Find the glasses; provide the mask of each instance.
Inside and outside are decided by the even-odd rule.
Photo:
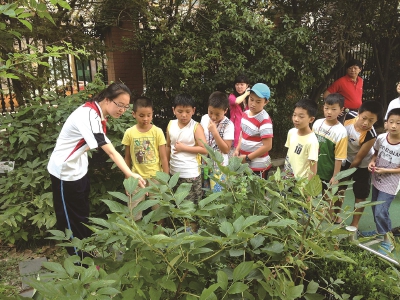
[[[113,99],[112,101],[117,107],[121,109],[127,110],[131,107],[129,105],[125,106],[122,104],[116,103]]]

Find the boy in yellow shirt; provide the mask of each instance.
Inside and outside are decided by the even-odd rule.
[[[133,171],[141,175],[146,181],[147,185],[149,185],[149,180],[156,176],[157,171],[162,171],[169,174],[169,167],[166,149],[166,140],[163,131],[158,127],[152,124],[153,114],[153,103],[151,99],[142,96],[135,99],[133,103],[133,110],[132,114],[138,123],[132,127],[127,129],[122,140],[122,144],[125,145],[125,161],[127,165],[131,167]],[[132,209],[137,206],[140,202],[144,200],[144,195],[143,197],[133,202],[129,207]],[[139,220],[142,216],[142,211],[135,216],[135,220]]]

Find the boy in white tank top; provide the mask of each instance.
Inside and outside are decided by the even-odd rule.
[[[208,153],[203,144],[206,140],[202,126],[191,118],[195,112],[194,100],[189,94],[180,94],[175,97],[174,102],[173,112],[177,119],[169,122],[166,133],[167,141],[167,155],[170,160],[170,174],[180,173],[177,187],[183,183],[191,183],[192,185],[190,192],[186,199],[192,201],[196,204],[202,197],[202,182],[199,165],[198,155]],[[192,231],[196,231],[195,227],[192,223]]]

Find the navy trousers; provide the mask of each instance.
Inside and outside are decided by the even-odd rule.
[[[76,181],[63,181],[52,175],[50,175],[52,184],[53,198],[53,203],[57,221],[57,229],[64,232],[67,228],[71,230],[74,237],[81,239],[91,236],[91,231],[83,224],[88,224],[88,220],[90,211],[89,204],[90,181],[87,173],[84,177]],[[88,254],[75,251],[74,247],[65,247],[70,255],[88,256],[86,255]],[[64,198],[65,206],[64,208],[63,199]]]

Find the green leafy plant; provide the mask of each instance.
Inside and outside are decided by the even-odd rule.
[[[251,174],[251,170],[237,158],[232,158],[227,166],[221,166],[221,154],[210,152],[210,159],[205,158],[207,164],[214,165],[214,160],[226,177],[223,192],[209,193],[197,205],[185,199],[191,189],[189,184],[176,185],[179,175],[170,176],[160,171],[157,175],[158,185],[152,185],[135,194],[138,182],[131,178],[124,181],[124,187],[128,194],[120,192],[109,192],[117,201],[106,199],[101,201],[109,207],[111,212],[106,219],[92,217],[90,226],[94,236],[84,240],[70,239],[70,235],[59,231],[53,231],[53,239],[64,240],[63,245],[74,246],[92,254],[92,257],[80,258],[74,255],[63,264],[45,265],[51,272],[46,277],[47,281],[36,281],[31,283],[37,290],[37,299],[50,299],[54,297],[74,297],[92,299],[107,297],[115,299],[243,299],[323,299],[323,294],[328,288],[315,280],[306,278],[310,266],[319,260],[346,262],[351,265],[355,262],[342,251],[338,236],[347,232],[326,221],[326,211],[329,207],[320,194],[321,183],[317,176],[309,182],[283,178],[279,169],[267,181]],[[152,196],[132,210],[128,204],[147,192]],[[186,232],[185,222],[188,218],[200,224],[198,232]],[[155,206],[159,207],[145,215],[141,221],[135,222],[134,217],[138,211]],[[336,299],[349,299],[345,294],[336,293]],[[331,286],[339,285],[341,281],[334,281]],[[87,269],[73,263],[84,264]],[[165,226],[158,225],[162,219]],[[345,178],[349,171],[341,174]]]
[[[3,225],[0,229],[0,240],[13,243],[24,240],[42,238],[47,235],[47,230],[53,228],[56,222],[53,208],[50,177],[47,170],[48,159],[55,145],[56,140],[65,121],[71,112],[90,98],[94,94],[106,87],[99,77],[79,93],[66,97],[62,97],[50,91],[44,97],[38,97],[29,105],[22,107],[16,114],[6,114],[1,116],[0,131],[0,161],[15,161],[15,166],[12,172],[0,175],[0,221]],[[113,163],[105,161],[109,158],[100,151],[90,152],[93,156],[90,162],[89,173],[94,174],[91,186],[91,197],[95,216],[105,211],[104,205],[100,205],[99,199],[108,191],[122,186],[123,174],[116,169],[112,169]],[[124,131],[132,124],[133,120],[129,113],[118,119],[110,120],[108,137],[116,145],[120,145]],[[118,149],[122,152],[122,145]]]

